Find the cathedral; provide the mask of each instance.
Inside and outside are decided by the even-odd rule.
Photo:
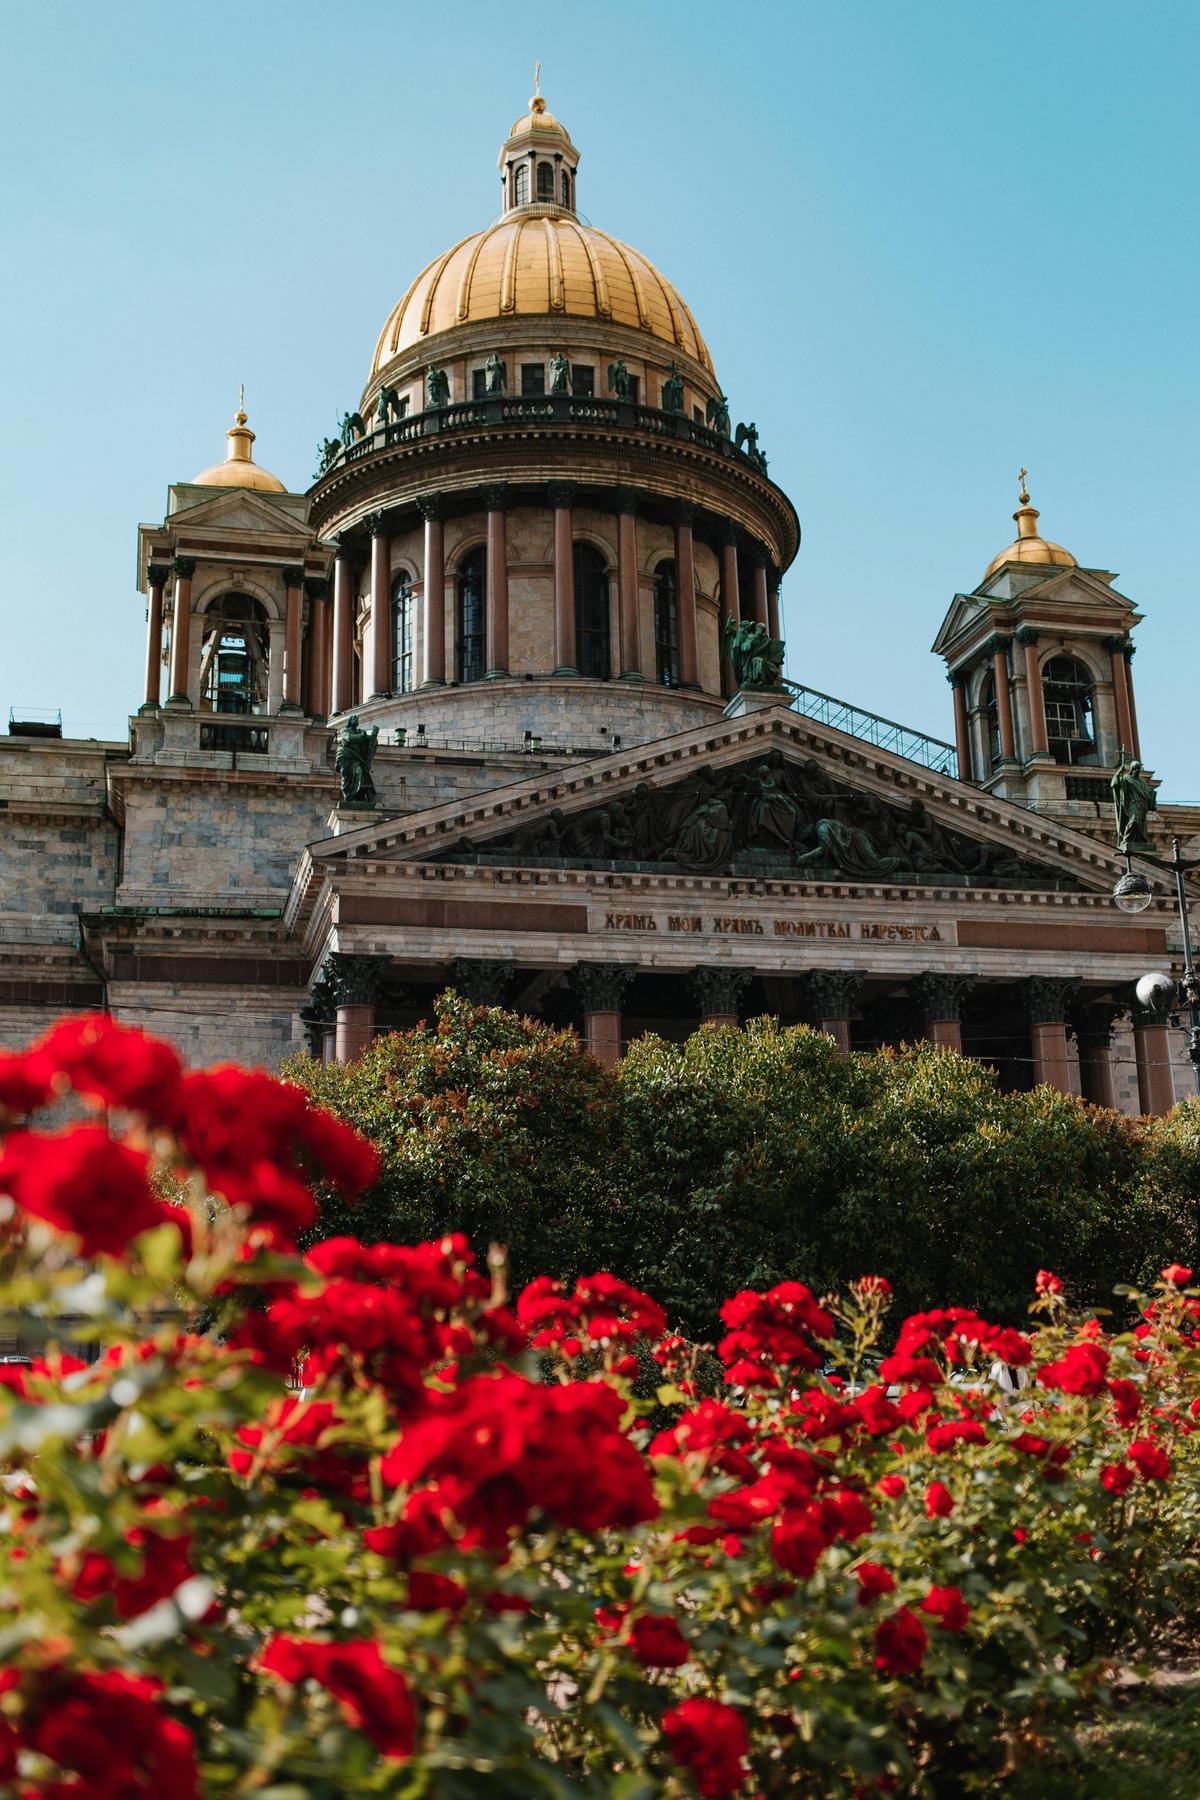
[[[633,1037],[768,1014],[820,1027],[845,1051],[926,1039],[989,1062],[1012,1089],[1045,1082],[1127,1112],[1165,1112],[1190,1086],[1179,1033],[1133,1004],[1136,979],[1173,961],[1178,927],[1170,894],[1130,918],[1111,899],[1126,864],[1115,848],[1109,781],[1122,756],[1141,760],[1131,663],[1139,614],[1108,573],[1044,537],[1022,473],[1013,542],[980,562],[950,603],[933,645],[949,681],[944,742],[781,678],[780,580],[801,551],[797,510],[772,478],[754,425],[736,420],[688,303],[645,255],[583,220],[577,202],[580,151],[538,93],[499,149],[501,214],[420,270],[383,324],[357,405],[325,444],[309,491],[293,494],[254,457],[255,435],[239,407],[222,462],[170,487],[163,519],[138,527],[138,572],[148,620],[144,677],[126,742],[78,741],[15,719],[0,746],[0,1043],[23,1044],[63,1009],[102,1008],[174,1040],[190,1059],[277,1065],[297,1048],[349,1060],[377,1033],[424,1019],[442,988],[577,1028],[596,1057],[612,1061]],[[1148,819],[1152,845],[1200,835],[1200,807],[1162,807]]]

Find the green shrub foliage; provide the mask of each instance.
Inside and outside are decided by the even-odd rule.
[[[353,1212],[328,1202],[321,1228],[370,1238],[464,1231],[481,1257],[490,1242],[506,1243],[519,1280],[538,1270],[568,1278],[598,1263],[657,1294],[680,1329],[711,1337],[721,1299],[733,1288],[800,1278],[819,1291],[837,1289],[868,1267],[890,1279],[901,1308],[966,1302],[996,1318],[1019,1319],[1038,1267],[1055,1267],[1080,1305],[1107,1306],[1116,1281],[1149,1276],[1173,1254],[1200,1261],[1200,1103],[1183,1104],[1166,1120],[1131,1120],[1048,1089],[1006,1094],[987,1067],[924,1045],[843,1058],[822,1033],[759,1018],[740,1030],[705,1027],[680,1046],[649,1035],[634,1044],[615,1072],[605,1071],[583,1052],[574,1035],[445,995],[432,1025],[381,1038],[355,1066],[325,1068],[300,1058],[290,1070],[325,1105],[373,1138],[384,1160],[380,1186]]]

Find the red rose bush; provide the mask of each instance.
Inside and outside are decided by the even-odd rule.
[[[790,1280],[728,1300],[715,1361],[674,1334],[657,1302],[604,1271],[568,1283],[543,1275],[509,1303],[501,1257],[485,1276],[461,1236],[415,1245],[312,1239],[321,1188],[352,1197],[373,1182],[375,1152],[293,1086],[233,1068],[187,1073],[169,1047],[100,1016],[64,1021],[24,1055],[0,1054],[0,1274],[5,1319],[34,1350],[0,1369],[0,1790],[57,1800],[300,1792],[440,1796],[782,1796],[986,1790],[1104,1708],[1123,1657],[1152,1650],[1158,1632],[1197,1604],[1200,1512],[1200,1299],[1189,1268],[1171,1263],[1152,1295],[1122,1294],[1128,1329],[1073,1317],[1058,1278],[1043,1270],[1024,1330],[951,1305],[889,1324],[887,1281],[868,1274],[839,1299]]]

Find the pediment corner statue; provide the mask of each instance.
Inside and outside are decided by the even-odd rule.
[[[376,800],[376,791],[371,772],[378,741],[378,726],[368,731],[361,729],[357,714],[351,714],[337,739],[335,765],[341,784],[341,806],[346,807],[374,807]]]
[[[1141,762],[1131,757],[1122,746],[1119,763],[1110,783],[1113,800],[1118,847],[1125,854],[1150,847],[1147,832],[1148,813],[1158,808],[1154,787],[1144,774]]]
[[[757,621],[745,620],[738,624],[727,617],[723,638],[723,651],[728,656],[737,688],[778,690],[781,686],[785,647],[784,641],[771,639],[766,626]]]

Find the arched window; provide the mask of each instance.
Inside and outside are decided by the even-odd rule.
[[[467,554],[462,563],[458,579],[456,632],[457,678],[462,684],[482,679],[485,672],[485,626],[486,552],[482,545]]]
[[[527,204],[529,195],[529,180],[528,165],[523,162],[518,164],[515,172],[513,190],[513,205],[519,206]]]
[[[563,170],[561,178],[561,202],[564,207],[571,207],[571,179],[568,170]]]
[[[666,560],[658,564],[655,574],[654,595],[654,628],[657,678],[661,685],[678,686],[680,678],[677,594],[674,560]]]
[[[401,573],[394,581],[392,592],[392,692],[407,693],[414,689],[413,643],[414,601],[409,575]]]
[[[266,609],[256,600],[238,592],[222,596],[206,609],[201,661],[201,689],[205,702],[216,712],[245,714],[267,710],[267,668],[269,637]]]
[[[1001,743],[998,706],[994,674],[988,672],[981,686],[979,701],[984,730],[987,760],[989,768],[995,768],[1001,760]]]
[[[554,170],[552,164],[545,162],[540,162],[537,167],[537,198],[539,202],[554,202]]]
[[[1051,659],[1042,669],[1042,683],[1049,749],[1057,763],[1074,764],[1094,760],[1096,753],[1094,737],[1092,683],[1089,673],[1081,663],[1071,657],[1059,656]]]
[[[611,672],[611,646],[609,582],[604,559],[599,551],[587,543],[575,542],[573,555],[577,662],[581,674],[594,679],[609,679]]]

